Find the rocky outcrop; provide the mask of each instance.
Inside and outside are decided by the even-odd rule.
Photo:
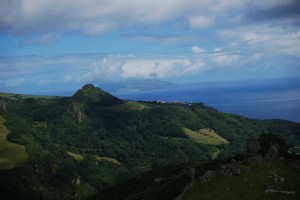
[[[254,156],[246,158],[245,159],[245,163],[249,165],[253,165],[251,166],[255,165],[258,165],[262,163],[263,159],[261,155],[256,155],[258,156]]]
[[[275,160],[277,159],[279,154],[279,150],[280,148],[278,144],[273,144],[275,145],[271,145],[267,153],[265,154],[264,159],[267,160]]]
[[[200,183],[204,183],[210,181],[212,178],[213,177],[215,176],[215,171],[211,170],[207,170],[205,174],[199,177],[199,179]]]
[[[260,144],[258,140],[253,138],[254,139],[249,140],[246,147],[246,156],[256,156],[259,152],[261,149],[261,148]]]
[[[80,109],[78,105],[72,104],[72,106],[69,110],[69,112],[73,115],[71,116],[75,117],[78,122],[78,123],[82,123],[83,119],[84,121],[84,116]]]
[[[72,185],[79,185],[81,182],[80,176],[75,176],[77,177],[73,178],[72,183]]]
[[[284,194],[288,196],[295,196],[296,194],[296,192],[294,191],[283,191],[271,189],[267,189],[269,190],[265,190],[265,194],[274,194],[279,193]]]
[[[153,182],[158,183],[164,183],[166,180],[166,178],[155,178],[153,181]]]
[[[256,139],[251,139],[247,144],[246,149],[245,156],[243,160],[237,160],[233,159],[229,162],[221,164],[219,168],[212,170],[207,170],[204,174],[199,177],[198,182],[202,184],[206,183],[212,180],[214,176],[218,175],[233,176],[240,176],[242,173],[249,172],[251,166],[260,165],[264,160],[276,160],[279,156],[279,150],[280,148],[278,144],[271,145],[268,151],[263,158],[261,154],[261,147],[260,142]],[[192,188],[196,179],[193,178],[195,173],[192,168],[191,173],[191,183],[187,184],[182,193],[177,197],[173,200],[181,200],[184,195],[188,190]],[[289,195],[293,195],[296,193],[293,191],[277,191],[272,188],[274,187],[270,187],[266,191],[265,190],[266,194],[271,193],[283,193]],[[275,182],[280,182],[285,179],[281,177],[276,177]],[[242,180],[246,183],[249,181],[245,176]],[[228,187],[226,187],[226,191],[229,191],[231,189]],[[251,183],[249,187],[254,187]]]
[[[6,113],[7,109],[6,106],[6,102],[4,100],[0,100],[0,109],[1,111],[5,111]]]
[[[233,159],[232,159],[230,163],[225,164],[221,165],[221,168],[220,173],[226,176],[239,176],[241,173],[246,172],[250,169],[245,165],[241,163],[243,162],[239,162]]]
[[[246,149],[245,156],[246,156],[244,160],[244,164],[249,165],[258,165],[262,163],[263,159],[261,155],[259,155],[261,148],[260,144],[258,140],[253,138],[254,139],[249,140],[247,144]]]
[[[264,159],[261,155],[259,155],[261,148],[259,141],[255,139],[252,139],[247,143],[245,155],[246,157],[244,160],[246,164],[251,165],[258,165],[262,163],[263,159],[266,160],[275,160],[278,158],[279,154],[279,150],[280,148],[278,144],[271,144],[269,148],[267,153],[264,155]]]

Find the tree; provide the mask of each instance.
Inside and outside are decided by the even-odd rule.
[[[280,135],[274,134],[262,134],[261,136],[260,134],[259,140],[261,147],[261,151],[259,152],[263,155],[265,155],[268,151],[271,145],[276,144],[278,144],[280,148],[279,150],[279,154],[282,155],[286,155],[288,152],[288,147],[284,138],[283,139]]]

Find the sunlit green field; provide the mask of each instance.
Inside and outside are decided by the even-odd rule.
[[[141,103],[130,101],[117,105],[111,106],[111,110],[112,109],[117,112],[133,112],[143,110],[145,107],[146,106]]]
[[[13,143],[7,141],[7,135],[8,135],[10,131],[5,127],[4,122],[5,124],[5,120],[1,115],[0,117],[0,169],[12,169],[12,168],[21,164],[27,160],[28,156],[26,151],[25,150],[25,146]]]
[[[105,157],[98,156],[94,156],[97,161],[105,161],[118,165],[121,163],[119,161],[113,158]],[[80,161],[84,160],[84,156],[80,154],[72,153],[74,152],[67,151],[67,154],[75,159],[75,160]]]
[[[199,143],[206,144],[215,144],[213,145],[222,144],[228,144],[229,142],[225,139],[223,138],[219,135],[213,130],[207,128],[205,129],[200,129],[198,132],[190,130],[191,129],[185,128],[183,130],[186,135],[192,140]]]

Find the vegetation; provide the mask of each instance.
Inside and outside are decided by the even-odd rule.
[[[112,163],[116,165],[119,165],[121,163],[117,160],[112,158],[105,157],[95,156],[96,160],[99,161],[107,161]]]
[[[68,154],[76,160],[78,161],[82,161],[84,158],[82,155],[73,153],[74,152],[67,151]]]
[[[55,96],[44,96],[32,95],[22,94],[6,93],[0,92],[0,96],[3,98],[15,101],[18,101],[28,99],[37,99],[41,100],[43,99],[47,100],[52,99],[57,99],[61,97]]]
[[[181,194],[185,187],[190,181],[191,168],[195,168],[198,174],[204,173],[207,168],[213,168],[217,167],[216,162],[210,161],[200,161],[202,162],[190,163],[185,163],[177,165],[171,166],[160,167],[142,174],[136,177],[121,183],[101,192],[89,199],[94,200],[104,200],[108,199],[113,200],[117,200],[121,199],[126,200],[141,200],[139,199],[148,200],[172,200]]]
[[[111,109],[117,112],[131,112],[140,111],[144,109],[145,109],[146,106],[144,104],[137,102],[132,101],[128,101],[126,102],[125,102],[121,104],[115,105],[110,107]]]
[[[234,176],[228,177],[223,175],[219,175],[215,177],[210,181],[204,184],[196,183],[194,187],[184,196],[183,200],[195,200],[201,198],[208,200],[224,200],[222,199],[239,200],[241,199],[246,200],[251,200],[255,199],[260,200],[274,200],[295,199],[299,199],[300,189],[299,187],[300,183],[299,175],[300,177],[300,172],[288,164],[281,161],[266,162],[265,162],[257,166],[251,167],[250,171],[239,176]],[[277,194],[265,194],[265,190],[269,188],[278,190],[289,191],[295,191],[297,195],[293,196],[288,196],[285,194],[275,193]],[[278,183],[274,182],[274,172],[279,176],[285,179],[282,183]]]
[[[287,154],[288,152],[288,147],[286,142],[284,138],[283,139],[280,135],[272,134],[261,134],[259,138],[260,145],[262,146],[261,153],[262,154],[264,155],[268,150],[272,144],[276,144],[279,145],[279,153],[283,156]]]
[[[300,144],[300,124],[279,120],[270,120],[266,121],[250,119],[235,115],[222,113],[201,103],[195,103],[190,105],[182,104],[147,102],[133,102],[123,101],[102,90],[91,85],[86,85],[71,97],[48,98],[40,97],[26,97],[14,98],[19,95],[0,95],[0,100],[6,104],[6,110],[0,108],[0,113],[6,120],[4,126],[11,131],[5,139],[1,138],[1,142],[18,145],[25,148],[28,159],[22,164],[12,166],[10,170],[0,170],[0,187],[2,195],[8,195],[7,199],[80,199],[88,197],[115,184],[141,174],[146,171],[165,166],[176,166],[180,163],[187,162],[192,163],[213,158],[225,158],[233,154],[242,153],[247,140],[251,137],[257,137],[262,134],[271,133],[282,136],[291,148]],[[165,185],[160,188],[175,193],[170,187],[176,188],[175,183],[180,180],[185,181],[188,170],[181,175],[174,172],[173,178],[168,180],[176,180]],[[13,153],[9,158],[16,159],[19,154]],[[154,187],[150,192],[155,193],[161,190]],[[135,197],[145,197],[148,192]],[[1,154],[0,159],[5,159],[7,156]]]
[[[20,165],[26,161],[28,157],[28,156],[23,145],[16,144],[11,142],[7,141],[7,135],[8,135],[10,131],[5,127],[4,122],[5,124],[5,120],[1,115],[0,118],[0,170],[3,169],[11,169],[16,166]]]
[[[99,104],[108,106],[109,105],[113,105],[122,103],[122,101],[108,93],[100,89],[95,87],[91,84],[88,84],[78,91],[73,95],[73,99],[77,101],[78,102],[84,103],[88,103]]]
[[[186,128],[183,129],[184,132],[192,141],[204,144],[212,144],[216,145],[221,144],[228,144],[229,142],[225,139],[218,135],[215,131],[208,128],[201,129],[197,132],[191,130]]]
[[[184,163],[179,165],[163,167],[149,171],[125,182],[121,183],[99,193],[91,198],[96,200],[109,199],[120,199],[131,200],[146,199],[151,200],[170,199],[182,199],[187,200],[200,199],[211,199],[215,200],[222,199],[250,199],[298,199],[300,190],[298,186],[300,182],[299,178],[300,172],[295,166],[299,166],[300,157],[294,157],[291,160],[291,154],[286,154],[286,160],[282,160],[264,161],[260,164],[256,165],[246,165],[247,162],[243,162],[245,156],[243,155],[237,155],[224,161],[201,161],[188,163]],[[265,134],[260,137],[260,142],[262,149],[270,145],[262,141],[272,141],[276,144],[275,139],[284,143],[284,140],[277,135],[269,134]],[[240,168],[242,162],[245,169],[239,174],[231,175],[226,174],[224,170],[224,166],[230,166],[230,170],[236,167]],[[204,174],[209,174],[215,174],[205,181],[201,181]],[[269,191],[283,191],[287,193],[281,193],[277,192],[273,193]]]

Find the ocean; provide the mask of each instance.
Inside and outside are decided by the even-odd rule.
[[[280,119],[292,121],[300,123],[300,79],[270,79],[272,80],[256,81],[224,82],[214,83],[202,83],[185,85],[181,85],[175,88],[161,90],[147,91],[136,91],[118,92],[112,93],[116,96],[123,99],[152,101],[161,100],[169,102],[175,101],[194,102],[201,102],[208,106],[215,108],[222,112],[238,114],[246,117],[260,119]]]

